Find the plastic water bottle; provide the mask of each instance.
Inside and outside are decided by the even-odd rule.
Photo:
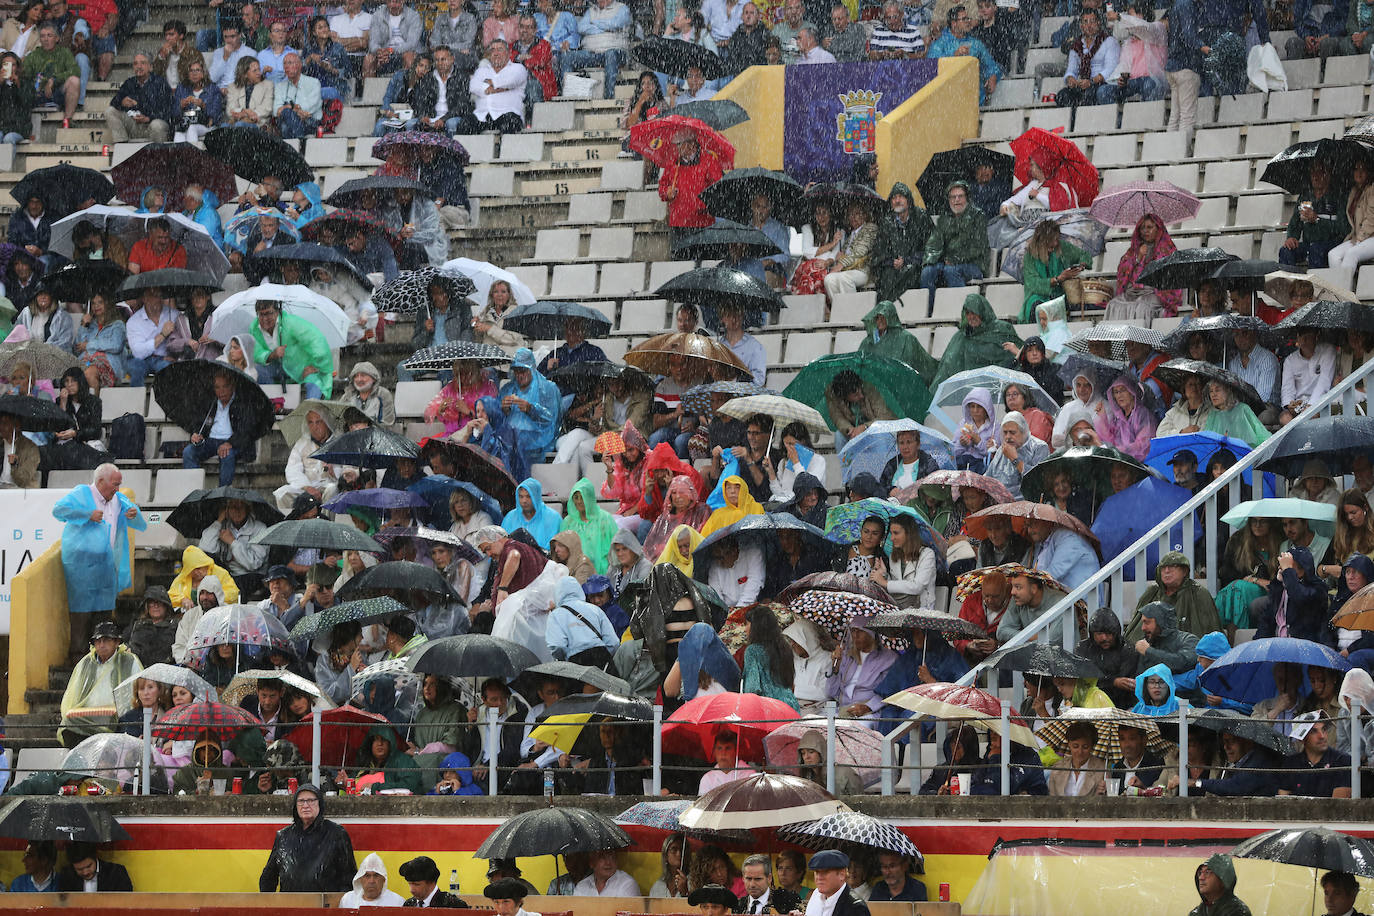
[[[554,774],[551,768],[544,768],[543,773],[543,793],[546,798],[551,799],[554,794]]]
[[[449,892],[455,894],[459,893],[459,883],[457,870],[451,868],[449,884]]]

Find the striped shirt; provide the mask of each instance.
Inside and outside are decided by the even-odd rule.
[[[895,31],[888,28],[885,23],[880,22],[874,30],[870,38],[869,47],[870,51],[888,51],[899,50],[905,53],[918,53],[925,48],[924,30],[907,22],[900,30]]]

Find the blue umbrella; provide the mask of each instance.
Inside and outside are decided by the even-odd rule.
[[[546,300],[530,304],[516,306],[502,316],[502,327],[532,339],[550,340],[563,338],[565,323],[570,319],[582,319],[584,337],[591,339],[609,336],[612,322],[602,312],[574,302]]]
[[[728,538],[734,538],[743,546],[749,544],[762,547],[776,543],[778,533],[785,530],[795,531],[803,538],[803,550],[809,553],[816,552],[826,553],[833,552],[834,548],[821,530],[789,513],[774,512],[758,515],[748,516],[735,523],[720,529],[698,543],[693,553],[694,560],[693,575],[699,581],[706,582],[709,569],[713,561],[711,549],[716,544]]]
[[[897,453],[896,438],[898,433],[914,431],[921,435],[921,449],[929,454],[941,469],[954,469],[953,443],[945,434],[913,420],[905,419],[874,421],[866,431],[848,442],[840,453],[843,483],[848,484],[857,474],[867,472],[880,479],[884,467]]]
[[[1171,461],[1180,451],[1190,451],[1196,458],[1199,471],[1205,468],[1214,454],[1224,449],[1230,452],[1238,459],[1249,453],[1252,449],[1246,442],[1209,431],[1169,436],[1153,439],[1144,463],[1168,479],[1172,479]],[[1242,476],[1247,486],[1251,481],[1251,473],[1248,469]]]
[[[1101,503],[1092,530],[1101,543],[1103,557],[1115,557],[1192,498],[1191,492],[1170,482],[1151,477],[1147,477],[1117,493],[1112,494]],[[1169,530],[1169,550],[1183,550],[1184,540],[1183,525],[1181,521]],[[1146,550],[1147,578],[1153,578],[1159,557],[1159,546],[1155,541]],[[1127,563],[1121,570],[1125,581],[1134,581],[1135,563]],[[1193,529],[1200,536],[1206,531],[1200,524]]]
[[[962,405],[964,397],[975,388],[989,388],[995,402],[1000,402],[1004,388],[1012,383],[1020,386],[1027,392],[1034,406],[1044,411],[1052,417],[1058,415],[1059,403],[1029,375],[1018,370],[992,366],[958,372],[941,382],[934,393],[930,406],[932,415],[952,433],[957,434],[959,423],[945,412],[936,408]]]
[[[390,488],[373,488],[347,492],[323,505],[324,509],[335,512],[342,511],[355,506],[377,509],[424,508],[430,504],[417,493],[405,490],[398,490]]]
[[[420,496],[428,507],[428,523],[434,528],[445,528],[452,524],[452,517],[449,507],[449,499],[452,492],[459,489],[466,491],[473,499],[480,510],[484,512],[497,523],[504,515],[495,499],[473,484],[465,481],[459,481],[445,475],[432,475],[410,485],[407,490]]]
[[[1276,696],[1278,690],[1273,674],[1273,664],[1283,662],[1319,667],[1344,672],[1351,669],[1349,661],[1327,646],[1307,640],[1285,637],[1274,637],[1243,643],[1225,653],[1200,674],[1199,686],[1208,693],[1246,703],[1253,703]]]

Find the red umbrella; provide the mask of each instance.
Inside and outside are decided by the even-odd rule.
[[[969,537],[981,540],[987,537],[985,525],[987,517],[1000,516],[1009,518],[1014,530],[1019,534],[1025,535],[1028,521],[1032,519],[1046,521],[1060,528],[1064,528],[1082,536],[1092,544],[1095,550],[1100,554],[1100,542],[1096,535],[1077,518],[1069,513],[1061,511],[1048,504],[1028,502],[1023,500],[989,507],[967,516],[965,520],[965,531]]]
[[[683,705],[666,721],[662,733],[664,752],[714,761],[715,736],[722,730],[734,731],[739,737],[738,756],[740,760],[760,762],[765,758],[764,737],[782,724],[799,719],[799,713],[786,703],[754,694],[725,693],[697,697]]]
[[[321,766],[339,767],[352,765],[371,727],[377,724],[390,724],[384,716],[362,710],[350,705],[346,705],[325,711],[320,714],[321,742]],[[312,711],[284,736],[299,748],[305,760],[313,760],[313,716],[317,714]]]
[[[348,226],[359,225],[364,227],[370,235],[379,235],[385,239],[397,257],[402,257],[404,242],[379,219],[370,212],[347,209],[340,209],[312,220],[301,227],[300,231],[302,239],[319,243],[321,230],[331,229],[339,234],[341,242],[343,233]]]
[[[204,700],[173,708],[153,726],[153,736],[169,740],[197,740],[210,735],[222,744],[230,741],[246,728],[263,724],[258,718],[241,708],[210,700]]]
[[[695,135],[703,156],[713,155],[719,158],[724,172],[734,168],[735,149],[723,136],[698,119],[672,115],[640,122],[629,130],[629,150],[638,153],[661,168],[667,168],[678,160],[674,139],[680,132],[685,131]]]
[[[1040,167],[1047,182],[1065,182],[1077,196],[1077,207],[1089,207],[1097,195],[1099,184],[1098,171],[1076,144],[1060,135],[1040,128],[1031,128],[1009,144],[1016,157],[1014,171],[1015,178],[1023,184],[1030,182],[1029,165],[1033,158]]]

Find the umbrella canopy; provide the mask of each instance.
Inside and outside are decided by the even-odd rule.
[[[1050,481],[1061,471],[1067,471],[1077,487],[1092,489],[1098,502],[1116,492],[1111,481],[1112,470],[1120,468],[1130,471],[1132,484],[1150,475],[1149,469],[1139,461],[1128,455],[1108,446],[1070,446],[1057,451],[1026,472],[1022,481],[1022,492],[1025,499],[1032,502],[1039,502],[1051,492]]]
[[[123,787],[139,784],[141,768],[143,745],[141,738],[120,732],[96,734],[84,739],[67,753],[60,766],[59,773],[71,775],[82,775]],[[155,764],[152,768],[152,785],[156,791],[165,791],[169,784],[166,770]]]
[[[206,228],[180,213],[133,213],[125,209],[102,205],[97,205],[71,214],[53,224],[49,246],[49,250],[70,259],[74,257],[73,229],[82,222],[89,222],[96,228],[116,235],[128,250],[138,241],[146,237],[148,222],[158,219],[167,220],[171,239],[185,248],[187,257],[186,269],[212,274],[219,283],[229,270],[229,262]]]
[[[722,131],[750,120],[747,111],[737,103],[728,99],[709,99],[678,103],[672,110],[679,116],[701,121],[714,130]]]
[[[1153,439],[1144,463],[1166,479],[1172,479],[1172,461],[1182,451],[1191,452],[1196,459],[1200,471],[1206,468],[1213,455],[1224,449],[1231,452],[1238,460],[1250,451],[1250,446],[1245,442],[1210,431],[1200,432],[1163,437]],[[1244,475],[1245,483],[1250,483],[1251,474],[1248,470]]]
[[[871,608],[876,613],[893,609],[895,604],[890,594],[880,585],[868,577],[861,577],[845,572],[823,571],[805,576],[787,586],[778,596],[779,601],[790,603],[803,594],[812,590],[862,595],[885,607]]]
[[[584,726],[612,722],[648,723],[652,721],[654,707],[641,697],[603,692],[592,694],[575,694],[556,703],[539,716],[539,724],[529,733],[532,739],[576,756],[594,756],[600,744],[596,728],[589,729]]]
[[[630,686],[626,681],[592,666],[582,665],[567,661],[556,661],[535,665],[524,672],[517,686],[528,686],[530,694],[536,692],[538,685],[547,677],[555,677],[581,685],[590,685],[604,692],[624,696],[630,694]],[[590,696],[585,694],[574,694],[573,696]]]
[[[414,179],[393,175],[370,175],[347,181],[332,193],[325,203],[340,208],[365,208],[365,196],[371,192],[376,203],[387,200],[395,190],[408,190],[425,197],[432,196],[426,187]]]
[[[88,206],[106,204],[115,196],[116,188],[107,177],[97,170],[61,163],[57,165],[29,171],[11,190],[11,195],[22,210],[32,195],[44,201],[44,212],[52,220],[59,220]],[[124,200],[134,201],[137,194]]]
[[[840,451],[842,481],[846,486],[860,473],[869,473],[880,479],[884,467],[897,451],[897,435],[903,432],[917,432],[920,437],[920,449],[930,455],[941,469],[954,469],[953,444],[946,434],[907,418],[893,420],[873,421],[865,432],[849,440]]]
[[[1103,322],[1077,332],[1065,341],[1065,347],[1083,353],[1093,352],[1092,343],[1105,343],[1111,346],[1111,359],[1122,360],[1127,359],[1126,342],[1133,342],[1143,344],[1157,350],[1161,348],[1165,337],[1162,333],[1134,325]]]
[[[26,363],[32,368],[34,379],[56,378],[68,369],[81,365],[69,350],[36,340],[29,339],[11,343],[0,343],[0,371],[7,379],[17,363]]]
[[[337,593],[340,598],[349,599],[353,596],[366,591],[398,590],[403,591],[419,591],[447,601],[458,601],[462,600],[438,571],[432,567],[409,561],[395,560],[382,563],[364,570],[349,580]]]
[[[527,285],[513,274],[487,262],[460,257],[446,262],[441,267],[447,272],[456,272],[470,279],[475,287],[472,297],[478,302],[484,304],[489,301],[489,295],[492,284],[498,281],[506,283],[510,288],[512,301],[518,305],[534,304],[538,299]]]
[[[609,336],[613,324],[603,312],[574,302],[547,300],[530,305],[518,305],[504,313],[502,317],[502,328],[534,340],[563,339],[566,323],[574,319],[582,322],[583,337],[593,339]]]
[[[1296,273],[1289,271],[1276,271],[1266,276],[1264,288],[1264,293],[1285,308],[1292,308],[1291,290],[1295,283],[1310,284],[1314,301],[1328,303],[1346,302],[1358,304],[1359,295],[1348,288],[1336,285],[1321,277],[1313,274]],[[1313,325],[1321,329],[1339,329],[1340,325]],[[1362,315],[1358,320],[1365,321]]]
[[[694,560],[693,575],[698,581],[707,582],[710,569],[714,563],[713,548],[722,541],[733,539],[742,546],[751,545],[770,551],[777,544],[779,531],[794,531],[801,538],[803,552],[809,557],[821,557],[833,552],[833,546],[826,540],[824,532],[789,513],[771,512],[766,514],[747,516],[737,522],[720,529],[700,541],[693,552]]]
[[[611,379],[624,379],[627,384],[647,388],[653,388],[653,379],[635,367],[607,361],[590,360],[569,365],[561,365],[547,373],[546,377],[555,382],[563,393],[591,391]]]
[[[682,402],[690,413],[709,416],[715,411],[712,406],[713,394],[726,395],[731,398],[758,395],[777,395],[777,391],[755,384],[751,381],[724,381],[697,385],[689,389],[682,396]],[[598,449],[598,453],[605,454]]]
[[[653,293],[670,301],[694,304],[713,313],[726,305],[735,305],[749,312],[777,312],[784,306],[780,294],[744,271],[729,267],[718,266],[699,268],[682,273],[659,286]],[[769,241],[771,248],[763,253],[776,253],[777,249]],[[741,227],[761,236],[761,232],[750,227]]]
[[[1107,392],[1111,385],[1125,370],[1126,366],[1124,362],[1099,357],[1089,353],[1081,353],[1065,350],[1062,354],[1064,361],[1058,373],[1059,378],[1064,382],[1066,386],[1071,387],[1076,376],[1082,374],[1092,379],[1096,391]]]
[[[1237,711],[1229,709],[1208,708],[1190,717],[1190,723],[1214,731],[1248,740],[1277,752],[1282,755],[1292,754],[1296,743],[1291,739],[1278,733],[1267,721],[1253,719]]]
[[[1292,194],[1301,195],[1309,191],[1312,165],[1319,160],[1329,165],[1333,176],[1348,176],[1356,159],[1367,159],[1370,149],[1366,142],[1361,142],[1348,134],[1344,139],[1324,138],[1293,144],[1270,159],[1263,168],[1259,180],[1281,188]]]
[[[1201,201],[1193,194],[1167,181],[1134,181],[1102,189],[1092,204],[1090,214],[1104,225],[1123,228],[1133,228],[1145,215],[1154,215],[1166,224],[1180,223],[1197,215]]]
[[[1035,642],[1009,648],[1001,649],[991,654],[986,660],[989,666],[1002,670],[1017,671],[1051,677],[1099,678],[1104,675],[1091,661],[1052,643]]]
[[[857,543],[860,538],[863,523],[867,518],[875,516],[884,519],[886,523],[899,516],[908,518],[916,524],[918,537],[925,546],[933,548],[936,554],[937,567],[943,571],[947,546],[943,537],[933,529],[919,509],[882,499],[869,497],[832,507],[827,510],[825,532],[827,540],[842,545]]]
[[[679,820],[680,815],[693,804],[693,799],[674,799],[663,801],[647,801],[636,803],[616,817],[615,823],[626,826],[637,826],[679,834],[685,834],[710,842],[732,842],[753,843],[755,838],[749,829],[724,830],[720,831],[685,827]]]
[[[1363,587],[1354,593],[1341,607],[1331,621],[1333,627],[1354,630],[1374,630],[1374,602],[1374,583]]]
[[[632,55],[635,61],[650,70],[660,72],[677,79],[685,79],[691,67],[699,68],[705,80],[716,80],[726,75],[725,64],[719,55],[710,49],[691,41],[654,36],[635,46]]]
[[[206,612],[196,623],[187,645],[188,660],[191,667],[203,670],[212,647],[224,645],[269,652],[278,651],[295,655],[287,629],[273,613],[263,610],[258,603],[222,605]]]
[[[0,415],[8,415],[19,419],[24,430],[35,432],[64,430],[74,427],[73,417],[53,402],[27,395],[13,394],[0,395]]]
[[[265,131],[250,127],[224,127],[209,132],[204,138],[205,149],[210,155],[226,164],[235,174],[253,182],[261,182],[266,176],[274,176],[280,179],[284,187],[291,187],[314,179],[311,170],[296,147]]]
[[[642,121],[631,128],[628,139],[628,150],[639,154],[661,168],[668,168],[676,162],[678,157],[676,138],[684,134],[691,134],[695,139],[702,155],[714,155],[721,161],[722,171],[733,170],[735,150],[725,137],[702,122],[678,115],[669,115]]]
[[[1193,319],[1177,328],[1164,338],[1161,349],[1179,357],[1187,358],[1189,339],[1196,333],[1206,336],[1210,348],[1224,352],[1234,347],[1234,333],[1241,330],[1252,331],[1258,335],[1259,343],[1268,348],[1276,348],[1283,343],[1283,337],[1258,317],[1228,313],[1219,315]]]
[[[830,815],[815,821],[785,826],[777,831],[778,839],[810,849],[837,849],[864,856],[874,850],[912,857],[918,874],[924,874],[923,854],[907,836],[887,822],[866,814],[851,811]]]
[[[1374,447],[1374,417],[1356,416],[1319,417],[1292,424],[1283,430],[1282,439],[1259,466],[1265,470],[1271,470],[1289,477],[1298,477],[1305,462],[1315,459],[1323,461],[1334,475],[1352,473],[1354,460],[1361,455],[1368,455]]]
[[[413,537],[426,541],[432,544],[440,544],[448,546],[454,553],[457,559],[463,559],[475,565],[487,558],[460,536],[450,531],[421,526],[416,528]]]
[[[67,264],[55,271],[44,275],[41,279],[42,288],[48,289],[56,299],[62,302],[87,302],[97,293],[107,295],[120,286],[126,272],[111,260],[89,260],[78,263]],[[217,288],[218,284],[211,279],[211,286]]]
[[[224,300],[215,308],[211,330],[212,338],[226,344],[235,335],[250,335],[257,321],[255,309],[259,302],[272,301],[279,303],[283,312],[302,319],[318,330],[332,349],[346,345],[350,320],[341,307],[331,300],[305,286],[263,283],[234,294]]]
[[[343,403],[335,401],[326,401],[312,398],[302,400],[291,412],[277,422],[277,427],[282,433],[288,443],[295,444],[305,435],[308,429],[308,415],[313,412],[319,413],[331,429],[340,429],[343,425],[343,418],[346,407]]]
[[[14,798],[0,810],[0,836],[31,840],[101,843],[120,842],[130,840],[130,835],[113,817],[107,806],[89,803],[86,799],[32,796]]]
[[[1266,498],[1241,502],[1222,516],[1222,520],[1236,530],[1246,525],[1251,518],[1265,518],[1272,519],[1299,518],[1308,521],[1312,530],[1326,537],[1333,536],[1337,509],[1335,505],[1288,497],[1284,498]]]
[[[119,298],[128,300],[138,298],[143,289],[158,289],[165,298],[187,298],[195,289],[203,289],[213,292],[221,290],[221,284],[210,274],[178,268],[163,268],[133,275],[123,280],[116,293]],[[86,265],[107,264],[103,261],[87,261]]]
[[[673,246],[672,253],[674,258],[684,260],[720,259],[732,257],[737,251],[741,258],[759,258],[781,254],[779,246],[758,228],[720,217],[714,224],[694,232]]]
[[[208,526],[222,521],[229,501],[241,501],[248,505],[250,516],[268,525],[280,522],[284,517],[272,501],[255,491],[231,486],[196,490],[186,496],[168,516],[165,522],[190,540],[198,540]]]
[[[896,417],[925,417],[932,397],[924,381],[914,369],[895,359],[873,354],[850,353],[823,356],[805,366],[783,391],[783,396],[814,407],[825,416],[827,425],[833,428],[824,394],[837,374],[844,371],[854,371],[865,382],[873,386]]]
[[[1327,871],[1333,871],[1374,878],[1374,845],[1368,840],[1318,826],[1281,828],[1265,832],[1250,838],[1237,845],[1230,854],[1237,857],[1266,860]]]
[[[395,153],[402,151],[413,151],[425,147],[434,147],[442,155],[456,159],[459,165],[466,165],[469,160],[469,154],[456,138],[443,133],[416,130],[391,133],[377,140],[371,150],[372,158],[387,161]]]
[[[1230,261],[1239,260],[1237,256],[1216,247],[1181,249],[1151,263],[1137,278],[1138,283],[1158,289],[1175,289],[1196,287],[1222,265]]]
[[[182,706],[174,707],[162,716],[153,726],[153,737],[175,741],[193,741],[206,737],[211,737],[223,744],[230,742],[246,728],[263,725],[258,718],[242,708],[211,700],[201,700]]]
[[[185,688],[197,699],[217,699],[217,691],[212,685],[187,667],[166,663],[155,663],[115,685],[114,692],[116,708],[127,709],[133,708],[135,701],[133,687],[137,680],[142,679],[149,680],[168,687],[177,686]]]
[[[304,617],[295,624],[290,633],[292,640],[310,640],[322,633],[326,633],[341,624],[349,622],[364,624],[386,621],[398,615],[409,615],[415,613],[395,598],[384,596],[343,602]]]
[[[915,629],[939,633],[951,639],[981,639],[986,637],[986,633],[977,623],[937,610],[897,610],[881,612],[868,620],[866,627],[878,633],[893,636],[903,636],[907,631]]]
[[[110,169],[113,190],[123,202],[136,205],[141,203],[141,196],[150,186],[164,189],[166,209],[180,209],[186,185],[196,184],[215,195],[221,205],[229,203],[239,196],[234,171],[225,161],[188,142],[154,142],[141,145],[128,157]],[[104,203],[109,197],[96,202]]]
[[[319,242],[325,232],[332,232],[341,239],[353,227],[361,228],[369,242],[375,238],[380,238],[387,243],[396,257],[401,258],[404,253],[404,241],[372,212],[352,209],[340,209],[314,219],[300,227],[300,237],[307,242]]]
[[[1090,255],[1100,255],[1105,249],[1106,226],[1092,217],[1087,209],[1079,208],[1044,214],[1037,219],[1022,226],[1004,246],[1005,250],[1002,262],[1002,271],[1018,280],[1022,279],[1025,256],[1032,238],[1039,224],[1049,220],[1055,222],[1060,228],[1062,238],[1074,244]]]
[[[624,830],[603,814],[573,806],[550,806],[520,813],[503,821],[484,841],[473,856],[482,859],[505,859],[549,855],[565,855],[576,852],[594,852],[631,846],[632,841]]]
[[[760,394],[733,398],[717,409],[717,413],[743,421],[759,413],[772,418],[780,429],[792,423],[801,423],[817,436],[825,433],[828,428],[824,417],[813,407],[784,396],[773,394]]]
[[[1202,672],[1198,682],[1206,692],[1239,702],[1254,703],[1275,696],[1279,692],[1273,673],[1274,664],[1284,663],[1323,668],[1344,673],[1352,668],[1347,659],[1331,648],[1309,640],[1286,637],[1272,637],[1243,643],[1229,650]]]
[[[494,519],[502,517],[507,509],[505,503],[500,503],[477,485],[468,481],[460,481],[446,475],[429,475],[407,488],[423,496],[429,504],[432,526],[439,527],[449,525],[453,520],[449,505],[449,500],[453,492],[460,489],[468,493],[476,507]],[[503,475],[509,489],[509,507],[515,506],[514,481],[507,475]],[[488,464],[489,469],[494,473],[500,470]],[[465,451],[459,453],[460,457],[471,454]]]
[[[480,366],[495,366],[509,363],[511,358],[503,349],[494,345],[461,341],[421,348],[401,363],[403,367],[415,372],[438,371],[449,371],[456,360],[468,360]]]
[[[333,702],[327,699],[315,683],[285,669],[251,669],[237,673],[221,693],[220,701],[230,705],[239,705],[243,699],[257,690],[260,681],[276,681],[287,687],[311,697],[312,703],[321,702],[327,707],[333,707]]]
[[[718,787],[701,796],[678,817],[683,827],[721,830],[777,827],[817,819],[851,810],[822,787],[809,780],[790,775],[759,773]]]
[[[471,633],[429,641],[417,649],[409,658],[409,670],[423,674],[435,674],[450,677],[500,677],[511,681],[523,671],[539,663],[537,656],[525,646],[497,637]]]
[[[1051,394],[1047,392],[1028,374],[1014,369],[992,366],[962,371],[949,376],[938,385],[932,397],[930,406],[933,416],[953,433],[958,433],[959,422],[939,408],[961,406],[965,397],[976,388],[983,388],[989,391],[995,403],[1001,403],[1006,386],[1016,385],[1026,392],[1034,407],[1044,411],[1052,417],[1056,415],[1060,406]]]
[[[967,470],[940,470],[918,479],[914,485],[899,492],[897,498],[904,502],[916,499],[920,488],[927,486],[941,487],[947,490],[970,488],[979,490],[986,494],[993,504],[1004,504],[1014,502],[1015,498],[1003,483],[993,478]]]
[[[881,759],[882,734],[862,721],[837,719],[833,754],[836,764],[855,768],[863,782],[870,782],[878,778]],[[779,725],[763,739],[769,766],[784,770],[795,769],[799,763],[798,746],[806,735],[812,732],[827,735],[828,721],[826,717],[812,715]]]
[[[422,441],[422,456],[426,456],[431,448],[442,448],[447,458],[456,466],[457,481],[444,475],[431,475],[407,488],[419,492],[430,501],[432,515],[434,511],[434,497],[437,491],[443,491],[443,509],[447,511],[447,499],[452,490],[466,483],[476,487],[481,495],[473,495],[479,500],[496,500],[503,514],[516,506],[516,482],[501,462],[471,443],[456,443],[439,440]]]
[[[636,346],[625,355],[625,362],[648,373],[655,375],[668,375],[670,361],[675,356],[701,360],[709,364],[713,373],[734,374],[737,378],[748,379],[752,377],[750,371],[728,347],[717,339],[693,333],[672,332],[652,337]]]
[[[810,589],[796,595],[789,600],[789,607],[795,616],[808,620],[826,632],[840,644],[847,643],[851,622],[860,617],[862,622],[883,612],[895,610],[895,605],[863,594],[845,591]]]
[[[275,419],[274,406],[255,379],[222,362],[195,359],[174,362],[154,376],[153,393],[155,400],[169,418],[185,430],[200,431],[208,420],[213,420],[218,400],[213,389],[216,377],[227,373],[234,381],[234,396],[247,403],[253,423],[251,435],[255,438],[266,436],[272,429]]]
[[[714,761],[714,745],[717,734],[723,731],[738,736],[738,755],[740,760],[760,762],[765,758],[763,738],[784,723],[796,720],[799,714],[793,707],[781,701],[751,693],[723,693],[698,696],[679,707],[664,723],[662,731],[663,749],[667,753]]]
[[[350,260],[333,247],[311,242],[298,242],[284,245],[276,245],[263,251],[250,254],[252,261],[270,263],[291,261],[306,264],[309,268],[324,267],[334,274],[341,270],[346,273],[366,291],[372,290],[372,283]]]
[[[294,223],[283,218],[282,212],[274,207],[253,207],[239,212],[224,223],[222,232],[226,249],[234,249],[246,254],[248,240],[255,230],[261,230],[262,219],[266,218],[278,221],[277,235],[286,244],[298,244],[301,236],[300,231]]]
[[[932,682],[907,688],[885,699],[884,702],[916,713],[919,718],[927,716],[943,720],[970,721],[1001,735],[1001,701],[991,693],[971,685],[960,685],[943,682]],[[1036,749],[1039,745],[1034,733],[1022,718],[1014,714],[1009,719],[1011,741]]]
[[[1218,280],[1228,290],[1262,291],[1265,287],[1266,278],[1273,273],[1283,271],[1283,266],[1275,261],[1256,259],[1239,259],[1221,264],[1209,275],[1208,279]]]
[[[769,200],[773,216],[783,222],[795,210],[804,193],[802,186],[784,172],[755,167],[732,170],[701,193],[701,201],[710,213],[718,218],[740,224],[750,225],[752,221],[751,203],[753,198],[761,195]],[[674,113],[682,113],[684,106],[680,105],[674,108]]]
[[[253,537],[252,544],[293,547],[297,549],[312,548],[343,551],[350,550],[375,553],[383,552],[381,545],[358,530],[323,519],[297,519],[281,521]]]
[[[312,760],[314,753],[313,722],[317,716],[320,721],[320,759],[323,767],[343,767],[353,765],[373,725],[390,725],[384,716],[347,705],[325,710],[313,710],[300,720],[300,724],[286,733],[286,739],[297,746],[305,760]]]
[[[1248,383],[1235,374],[1224,369],[1211,362],[1179,358],[1175,358],[1157,367],[1154,375],[1175,390],[1181,391],[1189,375],[1200,377],[1204,382],[1213,381],[1221,382],[1231,388],[1239,399],[1258,413],[1264,409],[1264,398]]]
[[[1030,181],[1029,165],[1032,158],[1038,163],[1048,181],[1065,183],[1074,191],[1081,206],[1087,207],[1093,203],[1099,188],[1099,176],[1096,168],[1073,141],[1040,128],[1032,128],[1010,142],[1010,148],[1015,156],[1014,175],[1018,182],[1025,184]]]
[[[1274,326],[1277,332],[1332,331],[1343,333],[1347,330],[1356,330],[1367,334],[1374,333],[1374,310],[1357,301],[1338,301],[1318,300],[1300,308]]]
[[[369,426],[363,429],[346,432],[331,439],[309,458],[328,463],[359,467],[386,468],[394,467],[398,458],[419,459],[419,446],[412,441],[380,426]]]
[[[967,517],[965,523],[965,531],[969,536],[980,540],[986,538],[986,519],[993,516],[1005,516],[1010,520],[1014,530],[1019,534],[1025,534],[1026,523],[1032,519],[1048,522],[1055,526],[1069,530],[1085,538],[1100,553],[1098,538],[1076,517],[1046,504],[1040,504],[1024,500],[1005,504],[988,507]]]
[[[929,215],[933,218],[948,211],[947,190],[952,183],[960,180],[972,183],[978,169],[985,164],[993,169],[993,181],[1011,189],[1015,160],[1014,156],[981,146],[962,146],[954,149],[935,152],[916,183],[916,188]]]
[[[1039,739],[1059,754],[1068,754],[1066,731],[1075,723],[1085,721],[1092,723],[1096,730],[1097,740],[1092,753],[1106,761],[1110,766],[1123,758],[1119,738],[1119,728],[1125,726],[1140,729],[1145,733],[1146,747],[1161,754],[1175,747],[1160,735],[1156,721],[1149,717],[1114,708],[1101,708],[1081,707],[1063,710],[1060,716],[1045,723],[1037,733]]]

